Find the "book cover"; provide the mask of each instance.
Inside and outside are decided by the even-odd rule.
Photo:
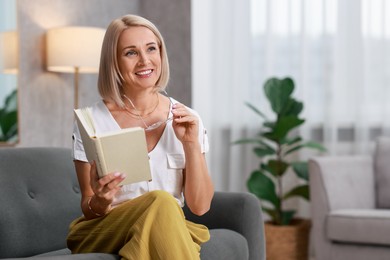
[[[151,175],[145,134],[144,129],[140,127],[128,128],[101,134],[96,134],[94,123],[91,110],[88,106],[87,108],[74,109],[78,126],[88,161],[95,160],[99,177],[102,177],[109,173],[116,172],[126,173],[126,177],[121,184],[127,184],[151,180]]]

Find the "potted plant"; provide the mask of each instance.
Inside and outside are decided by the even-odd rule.
[[[315,142],[303,140],[295,129],[306,121],[299,116],[303,109],[303,103],[293,98],[294,83],[291,78],[280,79],[276,78],[269,78],[264,85],[264,91],[275,117],[270,119],[252,104],[246,102],[246,105],[263,119],[262,128],[257,136],[251,139],[242,139],[235,142],[237,144],[249,143],[254,145],[253,153],[260,158],[260,167],[252,172],[247,182],[248,190],[257,196],[261,201],[263,211],[270,216],[270,221],[266,222],[265,226],[267,249],[267,259],[307,259],[307,249],[310,221],[300,220],[295,217],[296,210],[286,209],[284,202],[294,197],[300,197],[309,201],[308,169],[307,161],[292,161],[293,154],[304,148],[310,148],[322,151],[326,151],[323,146]],[[293,171],[302,182],[287,191],[283,185],[283,178]],[[291,252],[300,245],[304,247],[295,252]],[[297,232],[303,232],[303,234],[297,237]],[[287,240],[284,245],[283,240]]]

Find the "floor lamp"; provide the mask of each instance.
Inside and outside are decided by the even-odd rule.
[[[46,42],[47,54],[47,70],[49,71],[65,73],[74,73],[74,109],[78,108],[78,89],[79,73],[97,73],[99,67],[101,47],[104,36],[105,30],[101,28],[91,27],[60,27],[49,29],[47,32]]]

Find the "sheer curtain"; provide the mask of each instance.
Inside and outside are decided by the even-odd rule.
[[[247,121],[248,114],[245,110],[243,103],[254,89],[250,87],[252,66],[251,61],[250,4],[249,0],[194,0],[192,4],[192,45],[193,51],[192,55],[193,67],[192,75],[193,83],[193,106],[200,114],[208,131],[211,150],[208,155],[209,167],[217,190],[244,190],[245,182],[249,170],[246,166],[246,157],[240,152],[242,147],[234,146],[230,143],[241,137],[241,132]]]
[[[372,153],[374,139],[380,135],[390,135],[390,3],[384,0],[196,0],[192,2],[193,89],[193,106],[201,115],[208,130],[211,150],[208,156],[209,167],[217,190],[238,191],[246,191],[246,180],[252,170],[258,166],[259,161],[252,154],[251,147],[232,145],[233,141],[256,134],[262,122],[243,103],[248,101],[272,116],[263,93],[263,82],[271,76],[284,77],[289,76],[293,78],[296,86],[295,96],[304,102],[305,107],[302,115],[307,121],[300,130],[305,138],[323,142],[331,155]],[[310,152],[305,152],[302,157],[311,156]]]

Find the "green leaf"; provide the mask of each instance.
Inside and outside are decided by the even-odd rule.
[[[2,114],[0,118],[0,126],[4,135],[6,139],[10,138],[18,131],[15,131],[17,127],[17,111],[10,111],[12,112],[7,112]]]
[[[275,126],[275,122],[267,121],[263,123],[263,125],[266,129],[267,128],[273,129]]]
[[[0,117],[1,141],[8,141],[16,138],[17,136],[17,128],[18,130],[17,118],[18,114],[17,113],[17,92],[18,91],[14,90],[5,98],[3,107],[0,110]]]
[[[259,157],[263,157],[268,155],[272,155],[276,154],[276,151],[273,149],[269,147],[257,147],[253,149],[255,154]]]
[[[9,112],[10,111],[16,111],[17,109],[17,90],[15,89],[7,96],[4,102],[4,107],[5,111]]]
[[[290,98],[286,103],[284,108],[279,115],[280,116],[298,116],[303,110],[303,103],[292,98]]]
[[[298,146],[295,146],[291,148],[284,153],[284,156],[288,156],[287,155],[299,150],[303,148],[305,146],[301,145],[296,145]]]
[[[283,175],[286,171],[289,166],[290,165],[286,162],[277,160],[270,160],[266,163],[267,169],[273,174],[271,175],[278,176],[283,176]]]
[[[260,139],[249,138],[247,139],[240,139],[236,141],[235,141],[231,144],[251,144],[262,143]]]
[[[303,140],[302,139],[300,136],[296,136],[298,137],[291,138],[287,137],[282,140],[282,144],[287,144],[285,145],[291,146]]]
[[[326,148],[324,148],[321,144],[311,141],[309,141],[303,144],[299,145],[298,145],[285,152],[284,155],[287,155],[303,148],[307,148],[314,149],[318,150],[322,152],[326,152]]]
[[[307,200],[309,200],[310,194],[309,189],[309,185],[307,184],[303,184],[305,185],[301,185],[294,188],[284,195],[283,199],[285,200],[290,198],[298,196],[303,198]]]
[[[270,173],[274,176],[276,177],[274,173],[273,174],[272,169],[267,165],[269,164],[261,163],[260,168],[261,169]]]
[[[267,149],[271,149],[275,151],[275,149],[270,145],[266,142],[265,143],[263,136],[260,140],[259,138],[259,143],[263,146],[269,148]]]
[[[264,90],[267,97],[270,102],[272,109],[275,113],[280,114],[283,110],[292,93],[294,89],[294,84],[291,78],[279,79],[275,78],[271,78],[265,82],[264,86]]]
[[[267,201],[271,203],[276,207],[280,204],[279,198],[277,197],[274,182],[260,170],[256,170],[254,171],[253,171],[250,177],[247,182],[247,186],[249,191],[254,194],[259,198],[263,200]]]
[[[286,116],[281,118],[276,122],[275,129],[274,127],[275,131],[276,132],[280,139],[286,136],[286,134],[294,128],[304,123],[306,121],[303,119],[301,119],[295,116]]]
[[[264,206],[262,206],[262,208],[263,212],[264,212],[270,216],[271,220],[273,223],[277,223],[279,218],[278,215],[277,211],[274,209],[269,208]]]
[[[265,115],[259,110],[254,106],[251,104],[247,102],[244,103],[253,111],[264,119],[267,119]]]
[[[289,225],[292,219],[296,212],[295,210],[284,210],[279,213],[278,212],[277,210],[262,206],[262,210],[271,217],[271,220],[273,224],[278,225]],[[278,215],[281,214],[281,216]]]
[[[322,152],[326,152],[326,148],[319,143],[311,141],[309,141],[302,145],[304,146],[304,147],[318,150]]]
[[[294,210],[290,210],[286,211],[282,211],[282,218],[281,225],[289,225],[294,216],[296,211]]]
[[[250,139],[241,139],[233,142],[232,144],[257,144],[261,146],[259,146],[254,148],[253,150],[255,154],[259,157],[263,157],[269,155],[274,155],[276,152],[274,148],[273,148],[262,140],[264,138],[260,138],[256,139],[252,138]]]
[[[276,142],[280,143],[292,129],[304,123],[306,121],[295,116],[287,116],[279,119],[276,123],[274,128],[272,132],[264,133],[263,136],[271,140],[278,141]]]
[[[309,171],[307,162],[292,162],[291,165],[294,171],[297,175],[298,177],[307,181],[309,180]]]

